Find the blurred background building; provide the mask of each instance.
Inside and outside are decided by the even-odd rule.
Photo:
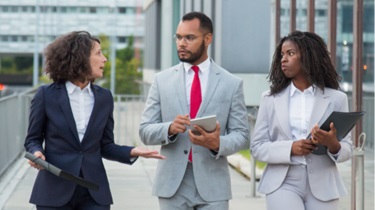
[[[134,39],[134,48],[141,49],[144,47],[143,41],[144,31],[144,16],[142,12],[142,0],[66,0],[62,1],[58,0],[0,0],[0,83],[13,90],[19,89],[33,85],[33,72],[36,67],[38,70],[38,78],[41,74],[41,67],[43,64],[42,50],[57,37],[72,31],[86,30],[95,36],[105,36],[114,41],[116,49],[121,49],[127,47],[130,36]],[[35,66],[35,61],[39,62]]]
[[[104,1],[92,0],[66,0],[62,1],[56,0],[0,0],[0,52],[2,55],[7,54],[23,54],[32,55],[34,52],[34,43],[36,34],[39,45],[38,51],[40,52],[51,42],[57,37],[66,33],[79,30],[87,30],[93,35],[97,36],[103,34],[110,36],[115,35],[117,42],[117,48],[125,47],[129,36],[134,36],[137,41],[137,47],[143,47],[142,41],[144,34],[144,20],[142,10],[141,12],[142,1],[136,0],[108,0]]]

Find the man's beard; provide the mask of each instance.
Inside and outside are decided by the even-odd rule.
[[[180,61],[182,62],[186,62],[191,64],[195,62],[200,59],[203,55],[205,50],[205,42],[203,41],[200,47],[196,53],[192,53],[189,51],[188,51],[191,56],[188,58],[183,58],[179,57]]]

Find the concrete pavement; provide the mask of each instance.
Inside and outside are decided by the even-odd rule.
[[[116,210],[134,209],[141,210],[158,210],[158,204],[157,198],[151,195],[152,185],[155,172],[157,160],[140,158],[136,163],[131,166],[105,160],[104,162],[107,172],[112,192],[114,203],[111,209]],[[35,210],[34,206],[28,203],[29,198],[37,171],[29,167],[25,160],[21,156],[11,171],[15,171],[7,175],[10,176],[8,184],[2,190],[0,198],[3,202],[0,206],[2,210]],[[230,168],[231,174],[233,198],[230,202],[230,210],[252,209],[261,210],[266,210],[264,196],[258,196],[254,198],[250,197],[250,183],[247,178],[232,168]],[[220,186],[213,190],[220,190]],[[232,161],[238,157],[233,157]]]
[[[158,205],[157,198],[151,195],[152,184],[156,168],[157,160],[140,158],[136,163],[131,166],[105,160],[104,163],[106,167],[114,201],[114,204],[111,209],[116,210],[136,209],[139,210],[158,210]],[[35,210],[34,206],[28,203],[28,201],[37,171],[29,167],[24,158],[20,157],[14,165],[0,181],[0,210]],[[232,168],[230,169],[232,186],[233,198],[230,202],[230,210],[244,210],[248,209],[261,210],[265,210],[266,208],[264,195],[257,194],[257,197],[251,197],[251,189],[250,182],[246,176],[248,172],[250,164],[239,155],[233,155],[228,158],[233,166],[242,171],[242,174]],[[374,210],[374,156],[372,151],[366,153],[365,158],[365,206],[364,210]],[[340,199],[339,210],[350,210],[351,200],[350,194],[351,182],[351,161],[349,161],[338,165],[341,174],[348,190],[349,195]],[[218,185],[218,188],[213,190],[220,190]]]

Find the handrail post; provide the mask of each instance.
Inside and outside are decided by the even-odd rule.
[[[364,210],[364,193],[365,195],[364,186],[365,188],[364,181],[364,151],[363,149],[366,137],[365,133],[361,133],[361,134],[358,138],[358,143],[359,145],[354,147],[352,161],[354,169],[354,176],[352,180],[355,182],[355,189],[353,189],[355,193],[355,196],[352,195],[352,199],[354,200],[352,207],[355,207],[355,210]]]
[[[250,162],[250,197],[256,197],[256,161],[251,155]],[[257,114],[258,109],[255,107],[251,109],[248,115],[249,128],[250,132],[250,136],[251,136],[254,128]],[[251,139],[250,140],[251,142]]]

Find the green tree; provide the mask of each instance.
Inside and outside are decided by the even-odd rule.
[[[138,81],[142,79],[142,73],[138,71],[138,70],[141,65],[141,61],[134,56],[134,37],[130,36],[128,40],[128,44],[126,48],[116,50],[116,63],[115,86],[115,94],[140,94],[140,85]],[[107,59],[110,59],[110,42],[108,38],[104,36],[100,36],[102,50]],[[111,61],[109,60],[108,61],[105,66],[104,71],[104,81],[102,86],[108,88],[110,87]]]

